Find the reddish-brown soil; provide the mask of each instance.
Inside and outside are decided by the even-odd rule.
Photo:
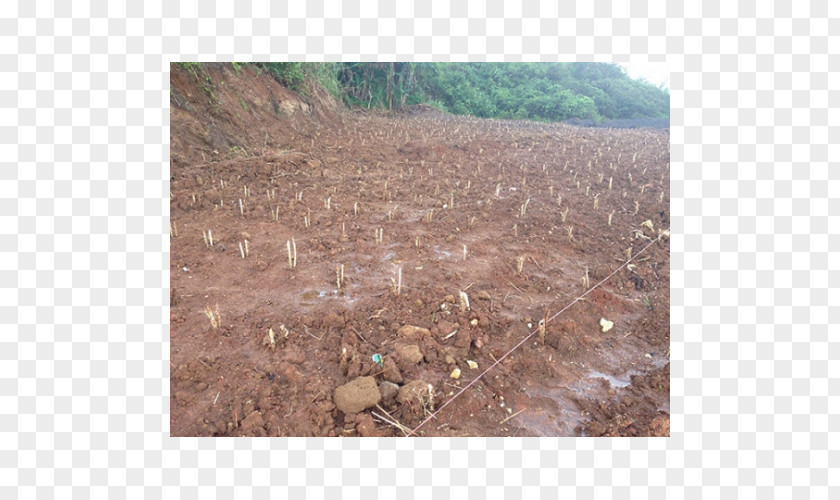
[[[230,151],[231,136],[223,131],[212,145],[206,123],[247,107],[225,95],[215,113],[194,97],[191,109],[173,105],[171,201],[171,435],[182,436],[403,436],[395,426],[382,422],[382,416],[413,429],[548,318],[585,292],[584,279],[594,286],[669,226],[669,136],[667,131],[591,129],[446,116],[428,108],[387,116],[332,111],[321,118],[303,108],[283,117],[267,97],[246,127],[252,147]],[[547,325],[543,343],[534,335],[417,431],[424,436],[668,436],[670,423],[669,241],[665,235],[640,256]],[[334,389],[362,375],[403,386],[418,380],[432,385],[431,397],[409,400],[388,392],[377,406],[352,415],[340,412],[333,401]],[[264,75],[235,75],[227,68],[228,90],[252,85],[267,95]],[[201,92],[183,71],[174,71],[173,91],[182,97]],[[286,245],[295,239],[297,267],[290,268]],[[458,292],[465,291],[471,308],[462,311]],[[338,289],[336,270],[344,265],[345,280]],[[615,322],[612,330],[602,332],[600,318]],[[429,330],[406,334],[405,324]],[[244,259],[239,248],[247,240],[249,253]],[[212,231],[213,247],[205,243],[206,231]],[[216,328],[207,312],[220,315]],[[384,369],[371,359],[380,353]],[[449,378],[456,367],[461,378]]]

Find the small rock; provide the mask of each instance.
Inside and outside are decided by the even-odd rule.
[[[402,360],[409,363],[414,364],[418,364],[423,361],[423,356],[422,352],[418,346],[414,344],[409,344],[407,345],[402,345],[397,348],[397,356]]]
[[[455,364],[456,362],[455,358],[451,355],[446,355],[445,359],[445,363],[450,364]]]
[[[475,361],[471,360],[467,360],[466,362],[471,370],[476,369],[478,368],[478,364]]]
[[[455,299],[454,295],[450,294],[444,297],[444,301],[450,303],[455,303]]]
[[[485,300],[489,301],[491,298],[490,294],[486,291],[479,291],[477,295],[478,299]]]
[[[460,369],[456,367],[457,368],[453,369],[449,376],[451,378],[456,380],[460,377],[461,373],[461,371]]]
[[[357,413],[374,406],[380,402],[382,397],[374,378],[369,376],[364,377],[359,377],[354,380],[335,389],[333,399],[337,408],[344,413]]]
[[[614,324],[615,323],[604,318],[601,318],[600,323],[601,329],[602,327],[602,332],[606,332],[613,328]]]
[[[397,395],[399,390],[399,386],[393,382],[383,381],[379,386],[379,390],[382,398],[382,402],[387,405],[391,403]]]

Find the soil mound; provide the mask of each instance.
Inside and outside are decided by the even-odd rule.
[[[247,158],[263,155],[272,151],[293,148],[316,137],[321,130],[341,121],[346,113],[322,88],[311,88],[306,98],[285,88],[268,74],[251,65],[237,65],[229,63],[172,63],[170,79],[170,154],[173,165]]]

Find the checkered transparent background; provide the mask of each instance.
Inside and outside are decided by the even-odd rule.
[[[839,320],[837,300],[829,301],[829,283],[838,283],[840,240],[838,186],[840,57],[828,48],[840,44],[840,6],[835,2],[626,2],[524,2],[386,2],[277,2],[212,4],[208,2],[34,2],[4,2],[0,19],[0,321],[6,325],[0,339],[0,497],[198,498],[206,495],[267,497],[287,485],[289,498],[374,498],[380,496],[484,498],[501,493],[510,498],[611,495],[662,498],[768,497],[840,498],[840,450],[838,368],[840,342],[828,327]],[[636,60],[668,63],[672,74],[672,437],[645,439],[170,439],[168,361],[168,67],[176,60],[303,60]]]

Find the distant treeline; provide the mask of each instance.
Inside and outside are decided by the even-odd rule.
[[[670,95],[668,90],[627,76],[619,66],[607,63],[424,63],[402,62],[352,63],[256,63],[286,86],[304,93],[316,83],[350,106],[396,110],[413,104],[428,104],[446,112],[492,118],[548,121],[585,120],[592,124],[601,124],[607,120],[669,119],[670,115]]]

